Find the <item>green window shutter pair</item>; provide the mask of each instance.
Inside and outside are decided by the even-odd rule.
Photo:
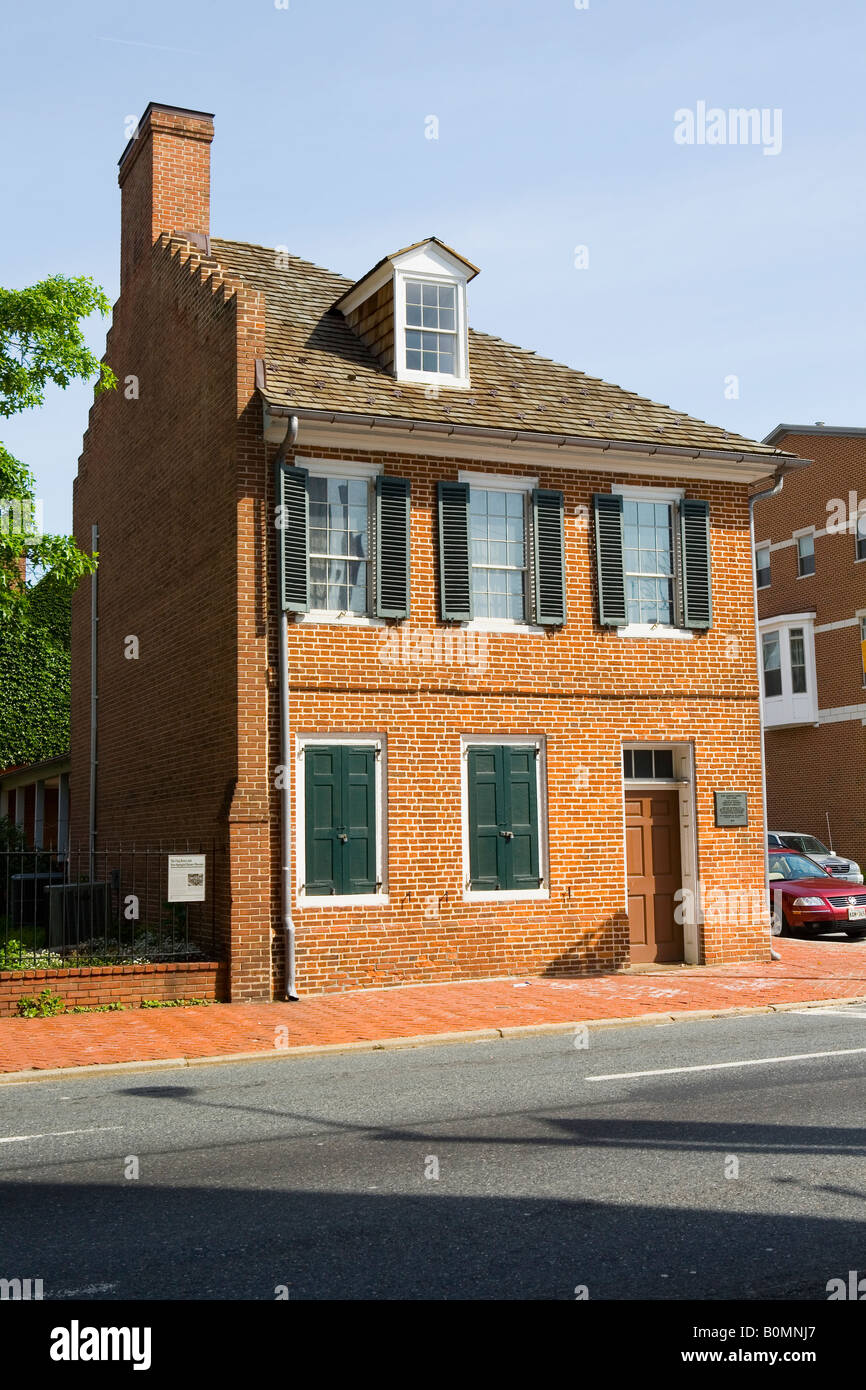
[[[309,744],[305,750],[305,838],[306,860],[304,892],[308,896],[374,894],[377,888],[376,863],[375,750],[368,747]]]
[[[410,481],[380,474],[376,477],[375,498],[375,616],[385,618],[408,618],[410,602]],[[308,470],[284,462],[276,467],[276,496],[278,507],[278,560],[281,608],[285,611],[304,612],[309,609],[309,527]]]
[[[469,621],[473,615],[469,508],[470,484],[441,480],[438,484],[438,516],[441,618],[450,621]],[[535,488],[531,494],[532,508],[531,542],[533,551],[534,585],[534,621],[543,626],[561,626],[566,620],[564,541],[564,502],[562,492]]]
[[[682,499],[677,505],[677,523],[679,528],[680,554],[679,572],[682,618],[685,628],[706,629],[712,625],[711,578],[709,534],[709,503],[695,499]],[[623,626],[628,624],[624,558],[623,497],[617,494],[595,494],[593,499],[596,563],[599,603],[599,623],[604,626]]]
[[[540,883],[539,864],[539,830],[535,747],[531,745],[470,746],[467,753],[468,771],[470,889],[476,891],[501,891],[539,888]]]

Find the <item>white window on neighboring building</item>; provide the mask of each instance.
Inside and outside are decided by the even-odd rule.
[[[814,536],[811,532],[797,537],[798,577],[806,577],[815,574],[815,553]]]
[[[766,727],[784,727],[817,722],[818,710],[814,639],[814,613],[801,613],[776,617],[761,621],[762,688],[762,710]]]
[[[866,515],[862,514],[858,514],[856,532],[856,560],[858,561],[866,559]]]
[[[771,553],[769,544],[764,544],[756,547],[755,556],[756,565],[757,587],[762,588],[769,587],[771,583]]]

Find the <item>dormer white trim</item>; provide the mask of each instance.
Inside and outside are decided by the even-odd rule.
[[[394,367],[396,380],[453,389],[469,388],[467,294],[468,266],[433,242],[427,242],[393,259],[394,275],[395,345]],[[431,283],[453,286],[455,290],[456,316],[456,370],[453,374],[410,369],[406,365],[406,287],[409,282]]]

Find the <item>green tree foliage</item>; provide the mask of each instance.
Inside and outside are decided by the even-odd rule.
[[[0,416],[6,417],[43,404],[46,386],[53,384],[65,387],[73,380],[97,377],[97,392],[117,386],[113,372],[86,347],[81,322],[95,310],[106,315],[111,307],[103,291],[88,277],[69,278],[56,274],[24,290],[0,289]],[[71,537],[44,534],[39,530],[35,508],[35,484],[32,472],[0,443],[0,623],[27,623],[30,597],[23,560],[32,569],[49,570],[70,592],[81,577],[94,571],[97,557],[85,555]]]

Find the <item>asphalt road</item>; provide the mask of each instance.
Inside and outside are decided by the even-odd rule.
[[[584,1284],[591,1299],[826,1299],[827,1280],[866,1270],[864,1134],[866,1007],[600,1030],[580,1049],[568,1035],[413,1050],[227,1065],[0,1087],[0,1278],[43,1278],[45,1298],[274,1299],[281,1288],[292,1299],[572,1299]],[[840,1054],[792,1061],[765,1060],[817,1052]]]

